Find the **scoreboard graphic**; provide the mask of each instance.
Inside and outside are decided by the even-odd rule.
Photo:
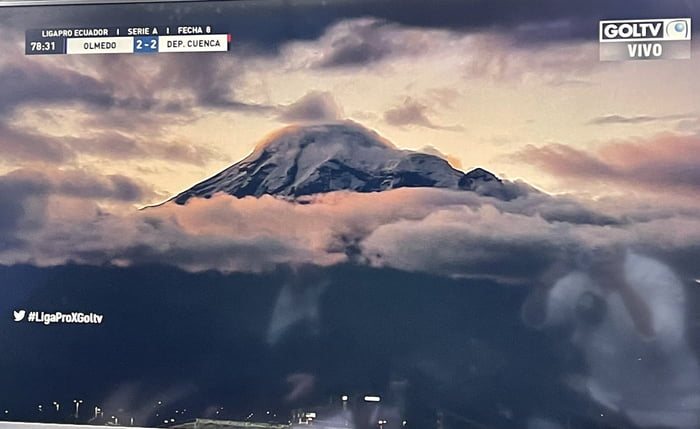
[[[691,27],[691,18],[675,18],[673,19],[665,19],[605,20],[599,22],[600,61],[608,61],[671,59],[690,59],[692,34]]]
[[[150,26],[146,27],[77,28],[47,29],[28,30],[26,34],[25,53],[29,55],[70,54],[148,54],[167,52],[221,52],[230,50],[231,34],[214,33],[211,26]]]

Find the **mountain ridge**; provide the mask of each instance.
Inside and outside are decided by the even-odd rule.
[[[265,195],[294,199],[298,197],[341,190],[348,190],[356,192],[376,192],[405,187],[429,187],[471,191],[505,200],[517,197],[520,191],[511,184],[500,179],[485,169],[478,167],[465,173],[452,167],[445,159],[433,154],[400,149],[374,131],[352,121],[341,121],[321,124],[288,126],[270,135],[255,147],[250,155],[165,201],[183,205],[191,198],[209,198],[216,193],[223,192],[239,198],[250,196],[257,197]]]

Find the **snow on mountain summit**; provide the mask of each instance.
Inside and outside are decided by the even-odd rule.
[[[268,137],[258,145],[250,155],[213,176],[171,198],[178,204],[185,204],[189,198],[196,197],[208,198],[221,191],[237,197],[270,195],[286,197],[295,197],[341,190],[349,190],[359,192],[374,192],[403,187],[431,187],[470,190],[485,194],[498,193],[503,184],[496,176],[480,168],[466,174],[454,168],[443,158],[430,154],[399,149],[375,132],[351,121],[344,121],[335,123],[286,127]]]

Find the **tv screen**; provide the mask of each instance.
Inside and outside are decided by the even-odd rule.
[[[262,0],[190,2],[4,2],[0,17],[0,420],[15,423],[197,428],[528,428],[700,428],[700,53],[692,41],[700,3],[694,0],[642,1]]]

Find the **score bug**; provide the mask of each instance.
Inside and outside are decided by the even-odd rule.
[[[158,52],[158,46],[159,42],[158,40],[158,36],[147,36],[143,37],[134,37],[134,44],[133,53],[153,53]]]

